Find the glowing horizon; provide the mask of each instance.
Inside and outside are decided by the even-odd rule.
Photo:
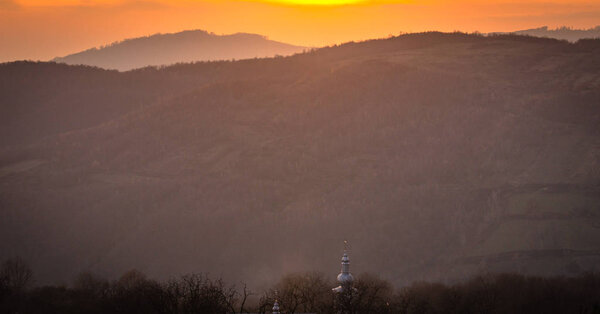
[[[366,2],[363,0],[264,0],[267,2],[295,5],[321,6],[329,6],[348,5],[362,3]]]
[[[243,32],[263,35],[273,40],[302,46],[317,47],[345,42],[387,37],[401,33],[436,30],[441,31],[488,32],[511,31],[548,26],[552,28],[567,26],[578,28],[590,28],[600,24],[600,3],[584,0],[533,0],[509,3],[505,0],[400,0],[170,0],[0,0],[0,62],[25,59],[45,60],[126,39],[160,33],[172,33],[184,30],[201,29],[220,34]]]

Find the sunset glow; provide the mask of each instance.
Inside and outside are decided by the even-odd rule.
[[[600,2],[584,0],[556,0],[551,2],[538,0],[508,2],[499,0],[459,0],[455,1],[433,0],[201,0],[159,0],[155,1],[113,0],[0,0],[0,61],[27,59],[46,60],[93,47],[97,47],[128,38],[193,29],[201,29],[220,34],[243,32],[261,34],[273,40],[304,46],[314,47],[361,40],[386,37],[402,33],[434,30],[443,31],[487,32],[510,31],[547,26],[553,28],[563,26],[589,28],[600,24]]]
[[[294,5],[304,5],[329,6],[344,5],[355,4],[360,3],[365,1],[363,0],[282,0],[276,1],[274,0],[273,3],[289,4]]]

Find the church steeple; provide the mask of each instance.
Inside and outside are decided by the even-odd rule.
[[[272,310],[272,314],[280,314],[280,307],[278,301],[278,292],[279,291],[275,290],[275,298]]]
[[[337,280],[340,285],[332,290],[335,292],[341,292],[347,289],[351,289],[354,279],[350,271],[350,261],[348,255],[348,245],[347,241],[344,241],[344,251],[343,256],[341,262],[341,273],[337,276]]]

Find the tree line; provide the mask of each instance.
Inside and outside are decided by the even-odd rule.
[[[0,269],[0,313],[269,313],[276,299],[279,303],[283,313],[338,313],[331,288],[335,285],[331,277],[318,272],[293,273],[285,275],[272,287],[263,292],[250,291],[244,283],[239,286],[226,284],[223,280],[210,278],[207,274],[188,274],[163,282],[147,278],[142,272],[135,270],[127,271],[117,280],[108,280],[88,272],[80,273],[70,285],[46,286],[34,286],[33,272],[23,260],[16,258],[4,261]],[[575,277],[556,277],[548,278],[528,276],[517,274],[488,274],[476,276],[466,281],[449,285],[438,283],[417,282],[409,286],[396,289],[387,281],[375,275],[365,273],[357,276],[352,295],[350,313],[572,313],[600,313],[600,275],[589,273]]]

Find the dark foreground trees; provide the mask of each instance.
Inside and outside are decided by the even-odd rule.
[[[417,283],[400,291],[396,299],[399,303],[395,305],[398,313],[600,313],[600,275],[589,273],[575,278],[556,277],[552,278],[531,277],[515,274],[500,274],[477,276],[464,283],[448,286],[431,283]]]
[[[269,312],[273,305],[275,298],[279,301],[280,307],[287,313],[331,313],[333,306],[333,296],[331,289],[333,286],[333,281],[328,278],[323,274],[318,272],[308,272],[306,273],[295,273],[286,275],[276,284],[269,290],[265,292],[260,300],[259,305],[258,312],[262,313]]]
[[[238,303],[238,293],[234,286],[228,286],[221,280],[213,280],[202,274],[190,274],[163,283],[149,279],[142,273],[136,270],[132,270],[125,273],[117,281],[109,281],[89,273],[83,273],[77,276],[71,287],[59,286],[51,286],[37,287],[29,290],[21,289],[17,290],[6,284],[7,280],[2,280],[0,299],[0,313],[178,313],[230,313],[237,312],[235,307]]]
[[[2,288],[8,289],[12,291],[20,291],[24,290],[29,287],[32,283],[33,278],[33,273],[29,266],[20,258],[12,258],[14,259],[9,259],[3,262],[0,268],[0,283]]]
[[[225,284],[222,280],[214,280],[203,274],[189,274],[163,283],[149,279],[141,272],[134,270],[125,273],[118,280],[110,281],[89,273],[83,273],[77,276],[70,287],[58,286],[31,287],[33,275],[27,264],[17,258],[3,263],[0,269],[0,313],[269,313],[276,297],[279,301],[282,313],[337,313],[331,288],[334,284],[333,279],[318,272],[288,274],[261,295],[250,291],[244,284],[239,288]],[[527,313],[600,313],[600,275],[590,273],[573,278],[557,277],[551,278],[531,277],[514,274],[490,274],[475,277],[465,282],[449,285],[434,283],[418,283],[396,290],[387,281],[370,274],[359,274],[354,284],[350,313]]]

